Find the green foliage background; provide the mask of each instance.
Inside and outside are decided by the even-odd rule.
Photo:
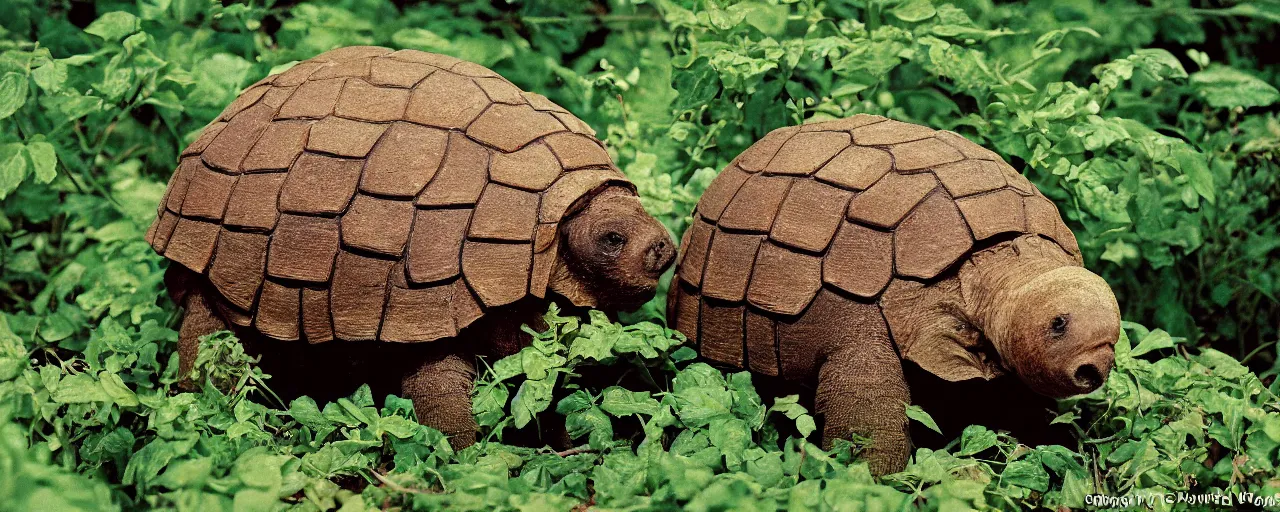
[[[8,0],[0,9],[0,510],[177,508],[199,510],[414,508],[565,510],[586,504],[605,509],[937,509],[1082,508],[1089,493],[1248,492],[1274,499],[1280,491],[1280,408],[1276,341],[1280,317],[1280,134],[1277,45],[1280,5],[1273,0],[1095,2],[1090,0],[948,3],[925,0],[578,0],[416,3],[358,0],[247,4],[196,0],[80,1]],[[333,46],[374,44],[444,53],[479,62],[571,109],[599,131],[653,213],[679,235],[701,190],[731,158],[774,127],[865,112],[951,129],[999,152],[1054,199],[1080,240],[1087,262],[1115,287],[1128,321],[1110,381],[1092,395],[1063,401],[1057,421],[1075,426],[1076,446],[1026,446],[1002,433],[973,425],[945,451],[919,450],[905,472],[875,480],[857,459],[857,443],[826,453],[812,445],[813,418],[791,396],[764,404],[747,374],[727,374],[695,361],[678,335],[662,327],[660,298],[621,323],[548,314],[549,329],[520,354],[494,362],[477,387],[475,409],[487,442],[455,454],[437,432],[417,425],[408,402],[391,396],[380,409],[367,389],[332,404],[273,402],[268,380],[227,333],[208,337],[199,370],[214,385],[192,394],[176,390],[176,309],[161,292],[162,261],[141,240],[179,152],[245,85]],[[581,448],[561,453],[500,442],[536,421],[539,413],[562,415]],[[581,376],[602,368],[640,378],[604,387]],[[1157,509],[1195,508],[1157,500]]]

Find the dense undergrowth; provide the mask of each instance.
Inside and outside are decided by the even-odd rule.
[[[1088,494],[1156,496],[1155,509],[1204,507],[1175,501],[1179,493],[1275,497],[1280,491],[1280,408],[1276,340],[1280,314],[1279,67],[1267,60],[1277,43],[1280,6],[1274,2],[1089,2],[770,1],[454,2],[435,4],[359,0],[278,4],[159,0],[88,2],[13,0],[0,4],[0,496],[0,510],[180,508],[194,510],[417,508],[565,510],[585,504],[604,509],[938,509],[1083,508]],[[662,327],[660,298],[621,323],[548,314],[549,329],[519,355],[490,363],[477,388],[474,408],[488,442],[454,454],[439,434],[416,424],[408,401],[360,392],[334,403],[275,402],[266,379],[228,334],[208,338],[201,376],[230,385],[187,394],[176,389],[176,309],[162,294],[163,263],[141,239],[180,149],[246,85],[296,60],[349,44],[377,44],[451,54],[490,66],[526,89],[543,92],[599,130],[653,212],[678,235],[701,190],[727,161],[769,130],[789,123],[868,112],[955,130],[1001,153],[1057,202],[1093,267],[1111,282],[1131,323],[1117,348],[1117,368],[1101,391],[1062,402],[1058,419],[1079,433],[1072,446],[1031,446],[977,425],[943,451],[919,450],[905,472],[875,480],[858,460],[856,443],[825,452],[812,445],[814,420],[794,398],[761,399],[748,374],[727,374],[698,362],[676,334]],[[565,452],[503,444],[539,418],[561,414],[579,447]],[[583,377],[603,368],[626,377],[607,384]]]

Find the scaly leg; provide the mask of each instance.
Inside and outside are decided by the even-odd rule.
[[[828,449],[836,438],[848,439],[854,433],[870,438],[872,443],[866,455],[873,474],[881,475],[902,471],[911,452],[905,404],[910,403],[910,394],[902,372],[901,362],[886,336],[882,339],[866,340],[831,354],[821,366],[815,404],[816,412],[825,417],[823,444]]]
[[[197,292],[186,293],[183,301],[184,313],[182,324],[179,331],[179,387],[188,390],[193,390],[199,386],[189,378],[198,354],[199,337],[219,331],[227,329],[227,325],[213,310],[213,306],[208,300],[203,293]]]
[[[476,443],[477,424],[473,415],[471,396],[476,373],[472,356],[448,353],[428,357],[417,367],[411,369],[402,379],[402,393],[412,400],[419,422],[442,432],[447,436],[456,451]]]

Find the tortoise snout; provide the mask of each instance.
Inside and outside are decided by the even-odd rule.
[[[645,261],[645,268],[646,272],[655,277],[660,275],[670,267],[674,260],[676,252],[673,243],[667,236],[663,236],[653,243],[646,252]]]
[[[1071,381],[1075,387],[1077,395],[1088,393],[1098,388],[1105,382],[1114,363],[1114,354],[1109,350],[1100,350],[1095,353],[1081,359],[1075,367],[1071,376]]]

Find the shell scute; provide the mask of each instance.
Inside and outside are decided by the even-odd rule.
[[[855,115],[843,118],[818,122],[807,122],[799,128],[802,132],[815,131],[848,131],[887,120],[887,118],[878,115],[862,114],[855,114]]]
[[[763,170],[773,174],[810,175],[846,147],[850,145],[850,136],[844,132],[802,132],[794,135],[784,143]]]
[[[307,150],[325,153],[350,158],[364,158],[369,154],[373,146],[387,129],[387,125],[370,123],[338,117],[331,116],[318,121],[312,126],[306,145]]]
[[[701,303],[700,320],[698,327],[700,330],[699,339],[715,340],[715,343],[706,343],[701,346],[700,355],[711,360],[740,366],[743,364],[745,343],[744,320],[746,309],[743,305],[733,305],[715,304],[704,299]]]
[[[973,244],[970,232],[953,200],[940,190],[930,195],[894,232],[894,257],[896,273],[926,280],[935,277],[968,253]]]
[[[738,193],[742,186],[752,175],[734,164],[730,164],[712,182],[703,193],[697,205],[697,212],[703,217],[713,222],[718,220],[734,196]]]
[[[532,256],[531,244],[523,243],[502,243],[467,241],[463,243],[462,260],[462,270],[467,282],[485,306],[491,308],[509,304],[523,297],[526,293]]]
[[[718,220],[718,225],[727,229],[750,231],[764,233],[769,232],[773,224],[774,218],[793,180],[789,177],[757,175],[751,177],[743,184]]]
[[[892,169],[892,159],[889,153],[880,149],[856,146],[846,148],[816,172],[815,178],[819,180],[844,188],[856,191],[864,190],[870,187]]]
[[[416,199],[415,204],[419,206],[450,206],[475,204],[488,180],[488,173],[490,154],[485,148],[457,132],[450,132],[447,144],[447,151],[439,168],[434,177]]]
[[[285,214],[281,216],[273,233],[268,252],[267,272],[270,276],[283,279],[321,283],[326,282],[330,279],[335,256],[339,250],[339,228],[338,219]]]
[[[181,215],[188,217],[194,217],[216,221],[221,220],[226,209],[231,192],[237,181],[237,177],[221,173],[201,165],[201,168],[195,171],[188,186],[185,199],[182,204]]]
[[[495,182],[526,190],[539,191],[546,189],[562,173],[562,168],[552,151],[544,144],[533,144],[512,153],[494,153],[490,165],[490,178]]]
[[[305,146],[311,127],[313,123],[308,121],[277,121],[269,124],[248,153],[242,163],[243,170],[247,172],[270,170],[283,170],[288,169],[302,152]]]
[[[786,142],[799,131],[798,127],[784,127],[771,131],[737,157],[735,163],[744,170],[750,172],[757,172],[763,170]]]
[[[831,240],[844,216],[847,204],[853,193],[812,180],[798,180],[791,186],[774,222],[769,237],[779,243],[798,249],[815,253],[823,251]]]
[[[280,211],[289,213],[312,214],[337,214],[344,211],[355,193],[363,164],[362,160],[339,158],[312,153],[303,153],[287,174],[281,189],[279,204]]]
[[[330,312],[330,298],[328,289],[302,288],[302,329],[308,343],[319,343],[334,340],[334,333],[332,318]]]
[[[240,309],[247,310],[253,306],[259,288],[262,284],[264,276],[267,248],[269,239],[268,235],[229,231],[224,229],[219,237],[215,257],[209,271],[209,280],[230,303]]]
[[[414,207],[410,201],[384,199],[357,193],[349,211],[340,219],[342,244],[359,249],[389,256],[401,256],[408,239],[414,216]]]
[[[260,135],[267,129],[274,111],[271,107],[261,104],[257,104],[237,114],[200,155],[206,164],[231,173],[241,172],[241,164]]]
[[[165,249],[164,256],[197,272],[204,272],[212,256],[220,228],[220,224],[183,217],[179,219]]]
[[[438,209],[434,210],[418,209],[415,214],[414,226],[407,255],[407,276],[412,283],[426,283],[440,281],[456,277],[461,271],[460,260],[462,246],[472,213],[471,209]]]
[[[689,284],[696,287],[701,285],[708,250],[715,232],[715,227],[700,219],[695,219],[693,223],[686,231],[687,238],[682,244],[683,254],[680,263],[681,271],[679,275],[680,279]]]
[[[369,84],[394,87],[411,88],[439,68],[420,63],[407,62],[388,57],[381,57],[373,61],[369,80]]]
[[[264,282],[256,310],[253,316],[253,325],[261,332],[270,337],[281,340],[298,340],[300,333],[299,324],[301,301],[301,289],[295,288],[269,280]]]
[[[545,142],[565,170],[573,170],[588,167],[607,167],[612,166],[612,160],[604,148],[597,142],[590,138],[571,133],[563,133],[551,134],[545,138]]]
[[[708,297],[728,301],[741,301],[745,298],[751,269],[755,262],[757,252],[765,236],[761,235],[717,231],[712,238],[702,279],[701,293]]]
[[[415,197],[421,192],[436,174],[445,156],[449,133],[441,130],[398,121],[385,131],[369,155],[360,179],[359,189],[367,193],[398,197]]]
[[[1003,174],[994,162],[979,160],[969,159],[935,167],[934,173],[952,197],[958,198],[998,189],[1007,185]]]
[[[484,190],[475,209],[468,234],[468,238],[490,239],[512,241],[531,241],[537,219],[538,202],[539,198],[537,194],[497,184],[492,182]]]
[[[409,99],[410,91],[406,89],[376,86],[362,80],[350,80],[342,90],[335,108],[335,115],[356,120],[374,122],[386,122],[398,120],[403,118]]]
[[[848,219],[883,228],[893,228],[931,191],[937,187],[937,180],[929,173],[907,174],[889,173],[865,191],[857,195],[850,201],[848,209]]]
[[[1011,232],[1026,232],[1026,222],[1023,205],[1022,197],[1010,189],[1003,189],[994,192],[962,198],[955,201],[975,237],[980,240],[1002,233]]]
[[[527,103],[519,88],[502,78],[494,76],[474,78],[475,82],[486,94],[491,102],[505,104],[518,105]]]
[[[894,159],[894,166],[897,171],[902,172],[918,171],[949,163],[955,162],[965,159],[964,155],[959,151],[935,137],[931,137],[895,145],[889,149]]]
[[[538,111],[527,105],[494,104],[478,117],[466,130],[467,135],[478,141],[508,153],[513,152],[535,140],[552,133],[568,130],[555,117],[548,113]]]
[[[785,315],[796,315],[804,311],[821,287],[821,257],[798,252],[770,243],[765,243],[760,247],[751,275],[747,296],[748,303],[765,310]]]
[[[869,298],[876,297],[887,286],[893,275],[893,242],[891,233],[876,230],[850,222],[843,223],[823,261],[822,273],[824,282],[860,297]]]
[[[340,250],[334,268],[330,294],[331,304],[342,304],[340,308],[330,308],[336,337],[346,340],[370,340],[376,338],[382,319],[390,273],[395,262],[389,259],[375,258]]]
[[[309,80],[302,82],[283,104],[275,115],[275,119],[317,119],[325,117],[332,113],[340,92],[347,81],[344,79],[331,79],[327,80]]]
[[[898,144],[931,137],[936,132],[932,129],[924,126],[889,119],[884,121],[856,128],[851,131],[854,144],[865,146],[881,146]]]
[[[275,173],[247,174],[240,177],[231,192],[223,222],[227,226],[264,231],[270,231],[275,227],[279,214],[277,203],[280,191],[286,177],[286,173],[279,172]]]
[[[411,94],[404,118],[411,122],[448,129],[464,129],[470,124],[490,105],[490,101],[482,89],[469,78],[444,71],[436,71],[424,78]]]

